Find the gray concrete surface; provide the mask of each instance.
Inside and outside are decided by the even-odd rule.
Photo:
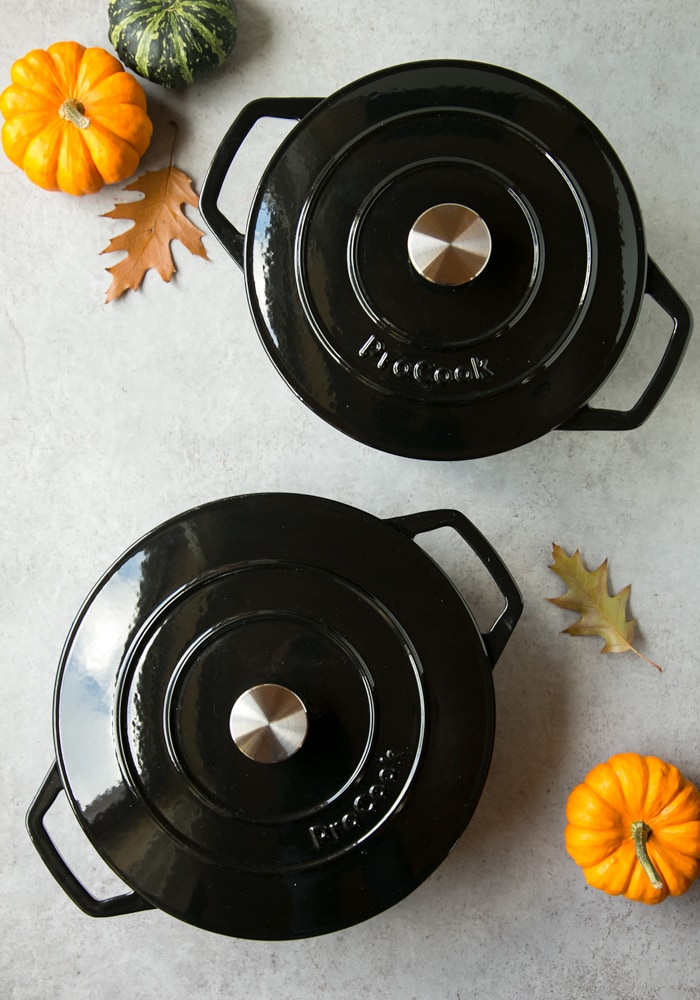
[[[341,435],[310,413],[285,387],[258,344],[239,271],[210,235],[205,237],[210,263],[173,248],[178,271],[170,286],[148,274],[141,291],[105,306],[109,259],[97,255],[121,226],[100,216],[114,205],[114,189],[81,199],[42,192],[3,156],[0,162],[1,507],[0,872],[0,993],[8,1000],[133,1000],[242,997],[284,1000],[365,996],[374,1000],[573,998],[684,1000],[700,997],[700,886],[653,909],[589,889],[562,846],[567,793],[595,763],[622,749],[658,754],[700,783],[698,623],[700,343],[696,338],[669,393],[645,427],[625,434],[555,432],[512,453],[471,462],[425,463],[380,454]],[[443,505],[461,508],[483,529],[507,561],[525,594],[525,615],[495,672],[499,721],[492,767],[480,805],[461,842],[432,878],[394,908],[360,926],[313,940],[274,944],[219,938],[156,912],[96,921],[77,911],[45,869],[24,831],[24,814],[54,755],[51,725],[52,686],[63,641],[83,598],[117,554],[157,523],[202,501],[259,490],[301,491],[337,498],[385,517]],[[180,124],[174,161],[200,185],[215,148],[240,107],[257,96],[325,95],[363,74],[400,61],[438,57],[477,59],[510,67],[542,80],[577,104],[610,138],[633,180],[644,215],[649,251],[691,304],[698,307],[699,16],[693,0],[567,3],[563,0],[423,3],[413,0],[341,5],[240,0],[240,44],[224,70],[208,82],[177,93],[146,85],[157,135],[141,166],[152,170],[167,162],[170,119]],[[597,641],[560,634],[572,617],[545,601],[561,589],[548,567],[552,542],[582,550],[592,568],[608,555],[615,590],[631,581],[641,649],[665,668],[661,675],[632,655],[599,657]],[[0,85],[8,84],[10,64],[27,51],[66,38],[108,47],[105,4],[4,3],[0,44]],[[609,405],[629,406],[653,370],[670,324],[649,302],[628,351],[599,398]],[[258,176],[282,130],[270,124],[242,155],[229,209],[241,220]],[[107,891],[111,879],[77,831],[65,804],[55,810],[54,834],[96,891]],[[462,569],[462,551],[447,543],[439,556],[485,620],[493,609]]]

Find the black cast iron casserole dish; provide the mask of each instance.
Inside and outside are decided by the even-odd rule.
[[[491,546],[462,514],[444,509],[383,521],[343,504],[301,495],[265,494],[230,498],[189,511],[152,531],[128,550],[100,580],[76,618],[61,657],[53,702],[56,759],[28,813],[28,829],[43,860],[75,903],[96,917],[156,907],[204,929],[246,938],[281,939],[321,934],[364,920],[400,900],[426,878],[453,847],[473,813],[486,777],[494,737],[494,692],[491,672],[523,608],[515,582]],[[440,527],[452,527],[484,563],[504,598],[503,611],[483,636],[458,591],[413,537]],[[64,862],[44,826],[46,812],[64,789],[78,821],[96,850],[133,891],[107,900],[94,899]],[[256,745],[245,727],[252,700],[268,714],[255,720]],[[287,714],[275,711],[278,697],[295,704]]]
[[[259,335],[274,364],[296,394],[326,421],[358,440],[387,451],[418,458],[461,459],[497,453],[531,441],[554,428],[612,430],[637,428],[657,405],[679,364],[693,324],[687,307],[646,253],[640,210],[631,184],[612,146],[582,113],[553,91],[521,75],[483,63],[434,61],[393,67],[353,83],[325,99],[261,99],[244,108],[221,143],[202,188],[200,207],[205,221],[244,272],[250,306]],[[635,406],[627,411],[593,409],[587,404],[616,365],[636,324],[645,292],[654,297],[673,320],[673,331],[657,370]],[[217,206],[223,183],[239,148],[255,123],[266,116],[299,120],[270,161],[253,200],[245,233],[239,232]],[[446,242],[467,269],[460,275],[434,280],[413,253],[412,241],[424,240],[424,219],[441,226],[428,239]],[[476,217],[488,246],[473,246],[459,227],[465,209]],[[483,257],[478,275],[469,274],[472,250]],[[458,215],[441,225],[445,209]]]

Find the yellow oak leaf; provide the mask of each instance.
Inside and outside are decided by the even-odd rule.
[[[161,170],[147,171],[124,188],[128,191],[139,191],[145,196],[138,200],[120,203],[102,217],[133,220],[134,226],[112,238],[101,254],[126,250],[127,256],[107,270],[112,274],[112,281],[104,301],[109,302],[119,297],[129,289],[138,289],[147,270],[154,268],[165,282],[169,282],[176,269],[172,257],[170,246],[172,240],[179,240],[192,254],[209,259],[202,243],[202,231],[187,218],[181,207],[186,204],[198,207],[198,197],[192,187],[192,180],[185,174],[170,164]]]
[[[589,571],[585,568],[579,549],[569,556],[559,545],[554,543],[552,553],[554,562],[550,567],[568,587],[564,595],[547,599],[559,607],[576,612],[580,615],[579,619],[563,631],[573,636],[597,635],[605,641],[600,653],[633,652],[661,672],[661,667],[632,646],[635,621],[627,619],[627,604],[632,590],[629,584],[616,594],[611,596],[608,587],[608,563],[607,558],[595,571]]]

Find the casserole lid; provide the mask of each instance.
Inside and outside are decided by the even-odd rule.
[[[55,694],[55,737],[62,782],[80,822],[96,849],[142,900],[200,927],[241,937],[290,938],[322,933],[365,919],[408,894],[444,859],[470,819],[486,777],[494,735],[494,699],[491,667],[519,616],[522,604],[510,575],[483,537],[457,512],[432,512],[388,522],[335,502],[297,495],[263,494],[219,501],[183,514],[143,537],[102,578],[78,615],[61,658]],[[486,562],[507,601],[504,613],[484,637],[456,588],[411,536],[441,525],[453,525]]]
[[[244,265],[251,307],[267,353],[295,392],[324,419],[359,440],[386,451],[422,458],[467,458],[499,452],[533,439],[564,422],[584,404],[610,373],[632,330],[644,291],[646,260],[641,217],[632,187],[613,149],[590,121],[552,90],[515,73],[480,63],[438,61],[398,66],[364,78],[317,104],[287,136],[266,170],[253,203],[246,234]]]

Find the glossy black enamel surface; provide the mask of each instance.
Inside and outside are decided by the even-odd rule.
[[[630,182],[609,143],[577,109],[544,86],[509,71],[482,64],[442,61],[394,67],[359,81],[318,103],[294,128],[268,166],[252,207],[242,258],[252,311],[263,343],[286,381],[318,414],[348,434],[381,449],[422,458],[466,458],[499,452],[531,440],[566,421],[584,405],[614,367],[634,326],[645,289],[646,257],[640,212]],[[459,288],[436,287],[414,271],[407,254],[408,231],[423,210],[446,201],[463,204],[480,214],[492,234],[493,250],[488,265],[477,279]],[[203,190],[204,215],[211,197]]]
[[[427,514],[386,522],[338,503],[296,495],[272,494],[232,498],[190,511],[150,533],[125,554],[99,582],[77,618],[61,659],[55,694],[55,736],[61,780],[83,828],[98,851],[136,893],[140,906],[153,904],[186,921],[221,933],[254,938],[290,938],[322,933],[365,919],[404,897],[432,871],[453,845],[471,816],[486,777],[494,733],[494,698],[491,668],[521,611],[516,587],[488,543],[455,511],[446,519]],[[308,713],[308,734],[300,750],[279,764],[260,764],[237,748],[229,731],[229,712],[242,693],[259,684],[279,684],[299,696]],[[489,634],[482,637],[456,588],[411,537],[441,524],[453,524],[487,563],[506,599],[506,610]]]

